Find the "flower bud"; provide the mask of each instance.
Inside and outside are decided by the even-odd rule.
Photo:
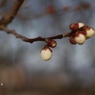
[[[57,44],[56,41],[52,40],[48,43],[49,45],[49,46],[53,48],[56,47]]]
[[[72,29],[73,31],[78,29],[78,24],[71,24],[70,27],[71,31]]]
[[[43,48],[41,52],[41,58],[45,61],[51,60],[50,59],[52,56],[52,50],[48,47],[44,48]]]
[[[86,37],[89,38],[90,38],[95,35],[95,30],[92,28],[87,28],[86,33]]]
[[[76,43],[80,44],[80,45],[84,43],[86,39],[86,38],[83,34],[79,33],[76,37],[75,35],[75,39]]]
[[[70,43],[74,45],[76,44],[75,38],[74,37],[70,37],[69,40]]]
[[[82,23],[78,23],[78,27],[80,28],[84,26],[84,24]]]
[[[84,24],[82,23],[78,23],[74,24],[71,24],[70,27],[71,30],[76,30],[84,26]]]
[[[48,13],[52,14],[56,12],[55,7],[56,6],[50,5],[48,7]]]

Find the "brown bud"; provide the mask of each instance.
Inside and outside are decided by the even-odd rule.
[[[54,5],[49,5],[48,8],[48,13],[52,14],[55,13],[56,10]]]
[[[78,29],[78,24],[71,24],[70,27],[71,31],[72,29],[73,31]]]
[[[57,44],[56,41],[49,39],[45,39],[46,42],[48,46],[53,48],[56,47]]]
[[[53,48],[56,47],[57,44],[56,41],[52,40],[48,43],[49,46]]]
[[[69,40],[70,43],[74,45],[76,44],[75,38],[74,37],[70,37]]]

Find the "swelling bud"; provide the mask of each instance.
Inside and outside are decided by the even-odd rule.
[[[86,38],[90,38],[94,36],[95,34],[95,30],[92,28],[87,28],[86,33]]]
[[[52,55],[52,50],[48,47],[44,48],[41,50],[41,56],[42,60],[47,61],[51,59]]]
[[[84,43],[86,39],[84,35],[82,34],[77,34],[79,35],[75,36],[75,41],[76,43],[81,45],[82,44]]]

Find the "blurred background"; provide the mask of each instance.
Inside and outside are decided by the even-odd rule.
[[[0,85],[0,95],[58,95],[62,94],[67,95],[95,95],[95,45],[94,43],[95,37],[92,38],[86,41],[86,43],[82,45],[71,45],[68,40],[68,38],[57,40],[57,47],[53,49],[53,56],[50,60],[46,62],[41,59],[40,54],[41,49],[44,47],[45,43],[43,42],[36,42],[32,44],[24,42],[19,39],[15,39],[14,35],[9,34],[9,35],[2,31],[0,31]],[[47,37],[70,32],[69,25],[73,23],[82,22],[87,25],[92,27],[95,28],[95,5],[94,0],[25,0],[13,22],[7,26],[11,29],[15,29],[17,33],[21,34],[27,37],[32,38],[39,37],[37,36]],[[3,6],[0,6],[0,20],[4,14],[9,11],[11,7],[15,0],[5,0],[5,2]],[[3,0],[0,0],[0,4]]]

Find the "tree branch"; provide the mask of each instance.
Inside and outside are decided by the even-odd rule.
[[[68,34],[63,34],[65,35],[61,34],[59,35],[46,38],[40,37],[35,38],[31,39],[19,34],[14,30],[11,30],[6,27],[14,18],[17,14],[17,13],[19,10],[19,9],[24,1],[25,0],[15,0],[15,1],[10,11],[6,13],[0,21],[0,30],[4,30],[5,32],[9,34],[13,34],[15,37],[20,39],[26,42],[32,43],[38,41],[44,41],[48,43],[49,40],[56,39],[62,39],[64,37],[68,37],[69,36],[69,32]]]
[[[70,27],[71,31],[72,30],[70,33],[64,34],[66,33],[58,35],[50,37],[44,38],[46,37],[41,37],[41,36],[34,38],[31,39],[26,37],[22,35],[17,33],[15,30],[11,30],[6,27],[11,21],[12,23],[12,21],[17,14],[19,10],[19,9],[24,1],[25,0],[15,0],[15,1],[10,11],[6,13],[0,21],[0,30],[4,30],[5,32],[9,34],[13,34],[15,37],[21,39],[22,41],[31,43],[39,41],[43,41],[49,44],[51,40],[52,43],[54,39],[61,39],[66,37],[70,37],[70,40],[73,45],[75,41],[75,40],[74,36],[75,38],[77,33],[78,34],[85,33],[81,35],[85,36],[83,37],[86,38],[86,33],[82,32],[79,31],[83,31],[89,28],[82,23],[71,24]],[[81,29],[83,30],[80,30]]]
[[[24,1],[25,0],[15,0],[14,4],[13,5],[10,10],[6,13],[0,21],[0,25],[2,25],[7,26],[14,18],[17,14],[17,13],[19,10],[19,9]]]
[[[2,0],[4,1],[0,2],[0,8],[4,6],[7,1],[8,0]]]
[[[45,38],[40,36],[35,38],[33,38],[31,39],[19,34],[14,30],[11,30],[3,26],[1,28],[0,26],[1,29],[5,31],[5,32],[9,34],[13,34],[15,37],[21,39],[22,41],[31,43],[39,41],[44,41],[48,43],[48,40],[59,39],[66,38],[64,37],[69,37],[70,35],[70,33],[66,34],[62,34],[50,37]]]

